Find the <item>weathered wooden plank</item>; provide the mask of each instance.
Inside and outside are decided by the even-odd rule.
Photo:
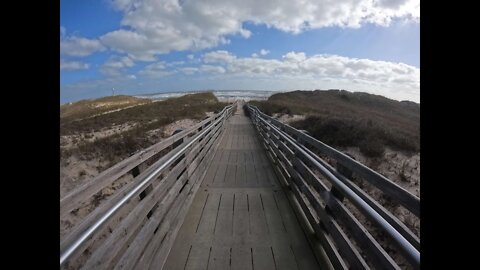
[[[273,235],[273,239],[280,239],[286,235],[287,231],[278,208],[273,197],[273,192],[261,192],[260,197],[261,201],[264,208],[265,214],[267,220],[267,224],[269,224],[270,233]]]
[[[239,243],[244,245],[246,240],[250,233],[250,225],[249,206],[247,202],[247,194],[242,191],[238,191],[234,193],[235,197],[234,210],[233,221],[234,219],[233,226],[234,242]]]
[[[156,239],[162,240],[160,248],[156,250],[155,257],[151,260],[142,260],[144,257],[140,258],[139,269],[145,269],[145,263],[153,269],[162,269],[165,262],[175,239],[182,223],[189,208],[197,191],[206,172],[206,168],[210,163],[212,155],[210,151],[215,150],[211,148],[207,154],[210,158],[206,160],[206,162],[202,164],[202,169],[195,171],[191,179],[194,180],[187,185],[193,185],[192,189],[188,188],[181,193],[187,193],[187,198],[184,203],[180,206],[180,210],[176,209],[171,209],[171,211],[175,211],[182,212],[175,219],[170,227],[164,226],[161,228],[163,233],[167,233],[164,238],[160,239],[160,237],[156,238]],[[156,245],[152,245],[153,249],[158,246],[159,242],[157,241]]]
[[[191,134],[196,132],[196,128],[211,120],[210,118],[201,122],[189,129],[185,130],[170,137],[137,153],[109,168],[81,186],[72,191],[60,200],[60,216],[62,217],[85,203],[96,193],[112,183],[121,176],[125,174],[140,164],[145,162],[151,157],[170,146],[177,141],[182,139]]]
[[[298,202],[307,218],[314,229],[315,233],[322,242],[323,247],[325,251],[328,256],[328,258],[334,267],[334,269],[348,269],[348,267],[339,253],[334,243],[330,237],[320,228],[315,229],[315,227],[318,227],[318,222],[315,218],[310,210],[307,205],[308,201],[302,195],[295,183],[291,183],[292,189],[296,196]]]
[[[252,251],[253,249],[247,246],[241,245],[237,245],[232,248],[232,254],[231,256],[232,260],[231,269],[234,270],[254,270],[253,267],[253,260]]]
[[[260,198],[259,193],[255,192],[256,193],[250,192],[247,195],[247,201],[248,209],[250,220],[250,234],[253,239],[257,239],[255,240],[263,243],[269,240],[269,229],[261,202]]]
[[[215,178],[219,172],[219,170],[220,166],[216,165],[218,166],[210,166],[203,182],[204,186],[208,186],[212,185],[215,179]],[[219,164],[220,161],[223,157],[224,153],[223,151],[221,152],[216,152],[214,153],[214,157],[212,161],[212,164]]]
[[[246,180],[246,172],[245,163],[243,163],[237,162],[235,170],[235,185],[238,186],[245,186]]]
[[[420,199],[406,190],[396,184],[384,176],[376,172],[335,149],[319,141],[314,138],[287,125],[285,125],[274,119],[269,118],[275,126],[281,126],[284,131],[298,138],[297,141],[303,144],[307,143],[322,153],[332,158],[364,179],[368,181],[391,197],[417,216],[419,215],[420,205]]]
[[[339,252],[342,256],[349,264],[351,269],[369,269],[369,267],[364,260],[358,251],[348,238],[335,220],[326,211],[324,202],[319,201],[319,197],[315,196],[313,191],[306,183],[302,176],[295,174],[293,178],[297,187],[299,187],[302,193],[308,200],[318,215],[319,221],[323,224],[327,231],[333,239],[337,247]],[[313,229],[320,229],[315,225]]]
[[[299,203],[301,214],[305,215],[305,216],[317,235],[317,236],[322,243],[325,251],[329,258],[335,269],[346,269],[347,267],[345,263],[342,258],[338,252],[334,243],[330,237],[318,226],[318,219],[317,215],[313,210],[308,201],[303,195],[296,185],[295,183],[290,183],[295,195],[293,200]],[[294,172],[291,167],[286,167],[292,172]],[[282,155],[282,159],[287,159]]]
[[[231,263],[231,252],[232,248],[225,246],[213,246],[212,249],[209,262],[207,266],[207,270],[223,270],[230,269]]]
[[[291,245],[287,243],[288,244],[278,245],[273,245],[272,248],[272,252],[275,263],[276,269],[281,270],[300,270],[297,263]],[[317,267],[315,268],[311,268],[314,269],[318,269]]]
[[[337,251],[334,247],[333,242],[326,233],[320,234],[318,241],[314,236],[315,232],[309,224],[308,216],[303,212],[301,203],[296,199],[295,192],[289,191],[280,192],[274,192],[274,198],[277,204],[287,231],[290,238],[292,251],[299,269],[314,269],[319,267],[315,259],[316,256],[321,267],[319,268],[330,269],[325,261],[327,256],[320,249],[319,243],[323,245],[325,250],[331,249],[333,254]],[[311,246],[317,247],[317,249],[312,251]]]
[[[157,202],[162,201],[161,206],[156,211],[166,210],[176,197],[176,195],[187,179],[187,177],[183,177],[183,181],[176,181],[178,176],[186,166],[186,162],[180,162],[176,167],[157,187],[140,202],[136,206],[132,212],[117,226],[107,240],[90,256],[89,260],[85,263],[84,268],[88,269],[104,267],[108,267],[110,263],[121,249],[128,243],[127,241],[141,224],[137,221],[144,219],[148,213]]]
[[[255,165],[252,161],[251,163],[246,163],[245,168],[246,173],[245,174],[245,185],[250,187],[257,183],[257,178]],[[248,156],[250,156],[249,160],[252,160],[252,155],[253,151],[248,152]]]
[[[347,227],[356,243],[368,256],[369,261],[376,267],[384,269],[401,269],[396,263],[365,228],[346,208],[343,204],[338,201],[334,196],[330,196],[328,202],[328,207],[339,221]]]
[[[236,168],[236,166],[235,163],[229,163],[227,166],[226,171],[226,175],[224,179],[224,184],[221,186],[234,186],[236,181],[235,179],[237,166]]]
[[[211,252],[211,247],[208,247],[204,245],[199,244],[197,245],[194,244],[189,255],[184,269],[187,270],[203,270],[207,269],[207,265],[209,260],[209,256]]]
[[[218,201],[217,208],[209,207],[209,201],[203,210],[196,208],[195,212],[201,211],[204,218],[208,211],[214,224],[212,232],[207,231],[194,234],[188,232],[182,227],[174,248],[170,254],[165,269],[178,269],[169,267],[173,265],[185,265],[186,258],[192,255],[190,247],[201,245],[209,252],[207,265],[208,269],[216,268],[218,264],[223,269],[250,269],[254,266],[253,250],[257,249],[267,251],[270,257],[262,256],[254,259],[258,266],[254,269],[261,269],[263,262],[267,268],[273,265],[273,269],[283,269],[277,265],[273,255],[283,256],[278,261],[282,262],[283,258],[287,258],[283,265],[295,270],[296,257],[292,249],[296,250],[300,263],[298,269],[318,269],[318,265],[300,228],[291,208],[285,208],[293,218],[288,226],[296,226],[296,233],[300,235],[298,239],[277,229],[285,226],[276,223],[284,213],[272,208],[274,204],[271,197],[266,203],[263,199],[263,194],[270,194],[272,188],[271,183],[276,179],[271,172],[272,168],[265,153],[259,152],[261,144],[255,144],[255,140],[251,140],[252,146],[249,146],[249,139],[255,134],[252,126],[243,115],[236,114],[229,123],[226,134],[230,137],[222,141],[220,146],[223,151],[236,152],[236,160],[221,158],[226,162],[234,166],[235,176],[236,181],[227,186],[213,185],[209,187],[201,187],[209,190],[210,196],[216,194],[222,196]],[[245,169],[245,183],[251,178],[257,178],[254,174],[256,169],[264,172],[267,185],[244,185],[242,180],[243,173],[239,171],[243,164],[249,164]],[[257,155],[258,163],[254,163],[256,159],[251,154],[247,155],[246,147],[251,147]],[[270,213],[277,213],[276,217],[267,217]],[[229,233],[233,235],[233,242],[229,242]],[[300,266],[313,265],[315,267],[305,268]],[[214,179],[218,177],[219,167],[215,174]],[[202,221],[200,220],[199,231],[202,230]],[[220,256],[224,258],[220,261],[214,260]],[[255,164],[255,170],[247,169]],[[268,231],[260,234],[261,228]],[[265,223],[254,224],[261,220]],[[226,173],[230,170],[227,164]],[[274,231],[278,231],[278,235],[274,235]],[[254,219],[250,216],[259,216]],[[250,204],[251,196],[254,198]],[[290,240],[293,245],[288,245]],[[270,263],[266,258],[271,258]],[[218,163],[211,166],[219,166]],[[267,221],[271,219],[271,225]],[[190,210],[188,215],[193,214]],[[268,232],[271,227],[272,233]],[[215,236],[210,238],[209,234]],[[246,129],[251,129],[247,133]],[[253,224],[248,224],[254,220]],[[249,134],[248,138],[245,134]],[[212,198],[208,197],[208,201]],[[183,225],[191,223],[187,222]]]
[[[214,228],[214,242],[222,245],[229,246],[233,245],[233,229],[234,207],[234,198],[235,194],[232,192],[221,192],[222,199],[219,205],[216,221]]]
[[[187,173],[190,175],[193,174],[193,169],[194,171],[197,167],[198,163],[200,163],[207,150],[210,149],[211,145],[216,141],[216,138],[220,135],[220,131],[218,128],[216,131],[207,137],[193,149],[192,148],[191,153],[190,153],[186,155],[187,162],[189,165],[187,169]],[[190,160],[190,156],[194,156],[194,158]]]
[[[275,269],[298,269],[298,267],[291,249],[291,245],[289,239],[290,238],[287,232],[285,224],[282,218],[277,205],[274,198],[274,192],[270,192],[266,193],[261,193],[261,199],[263,203],[265,211],[267,222],[269,225],[270,233],[272,236],[272,244],[271,249],[272,255],[275,260]]]
[[[95,234],[103,234],[105,230],[110,229],[123,218],[125,213],[130,213],[117,227],[106,241],[91,236],[84,244],[83,248],[87,247],[91,247],[89,254],[93,249],[93,254],[90,259],[84,267],[89,268],[95,268],[101,265],[107,267],[110,261],[115,261],[120,254],[127,248],[124,246],[134,240],[134,236],[141,231],[142,226],[149,222],[146,220],[151,217],[149,212],[155,208],[158,213],[163,208],[168,209],[168,203],[156,207],[157,200],[161,197],[165,201],[174,200],[178,197],[178,193],[185,187],[184,194],[189,191],[192,186],[201,176],[205,175],[206,169],[201,165],[201,161],[209,162],[212,159],[204,157],[206,153],[211,153],[210,148],[214,142],[219,133],[215,133],[216,127],[207,134],[203,142],[197,144],[198,150],[198,156],[193,158],[187,167],[191,170],[184,173],[178,180],[175,176],[161,182],[157,185],[155,179],[145,186],[142,190],[138,190],[137,195],[141,193],[146,194],[144,190],[148,190],[152,189],[153,193],[148,194],[139,198],[134,195],[113,217],[111,217],[107,224],[98,230]],[[89,227],[92,221],[98,217],[95,215],[103,215],[103,210],[101,206],[89,216],[90,220],[86,220],[76,227],[76,233],[83,233],[84,229]],[[143,179],[146,174],[150,174],[155,167],[153,167],[140,174],[138,178]],[[177,174],[181,171],[180,166],[186,167],[185,158],[178,166]],[[108,204],[116,203],[119,200],[109,200],[103,205],[103,209]],[[182,184],[187,182],[187,174],[191,181],[190,186],[187,187]],[[174,191],[169,190],[169,185],[173,184],[177,180]],[[128,192],[131,186],[127,186],[120,191]],[[166,196],[160,196],[158,192],[168,192]],[[68,244],[68,240],[61,243],[61,248]],[[159,161],[169,158],[170,152]],[[120,195],[125,196],[126,193],[116,193],[118,199]],[[93,240],[94,246],[89,246],[89,243]],[[107,257],[106,261],[98,259]],[[71,240],[76,238],[70,234]],[[130,209],[136,205],[136,209]],[[164,185],[164,190],[160,188]],[[203,167],[196,171],[194,170]],[[113,241],[116,245],[112,244]]]
[[[276,270],[275,263],[272,252],[270,247],[260,246],[256,247],[253,247],[252,251],[253,257],[253,268],[255,269]]]
[[[213,153],[218,145],[218,141],[212,148],[208,149],[206,153],[207,159],[199,165],[199,169],[190,177],[189,182],[180,194],[166,215],[157,209],[151,217],[150,222],[139,234],[135,241],[124,254],[115,268],[122,269],[131,269],[136,262],[138,257],[141,256],[138,265],[144,270],[151,262],[155,251],[160,243],[163,242],[163,252],[168,254],[170,244],[173,240],[181,224],[190,204],[194,197],[201,183],[201,179],[207,171],[206,168],[210,165],[209,161],[213,159]],[[160,265],[163,265],[164,258],[160,256]],[[141,245],[146,246],[142,254]],[[153,235],[156,235],[151,242]],[[169,230],[170,234],[166,235]],[[201,173],[203,169],[205,173]],[[163,223],[159,224],[163,219]]]
[[[316,156],[314,156],[318,162],[319,162],[324,166],[338,178],[358,195],[377,212],[390,224],[416,248],[419,249],[420,247],[420,239],[397,218],[369,195],[349,179],[341,174],[334,168],[326,162]],[[304,150],[309,151],[308,148]]]
[[[137,183],[140,179],[144,179],[148,174],[150,174],[153,168],[149,168],[138,176],[130,183],[126,185],[119,190],[103,203],[101,204],[93,211],[88,215],[79,223],[74,226],[70,231],[68,235],[61,239],[60,245],[60,249],[63,250],[68,246],[93,224],[97,220],[106,212],[125,196]],[[130,200],[124,208],[132,207],[136,204],[139,199],[138,197],[134,197],[137,199]],[[96,238],[92,237],[84,244],[84,248],[90,245],[90,243]],[[165,156],[152,166],[157,165],[165,159],[169,157]],[[122,211],[116,213],[112,219],[116,218],[122,214]],[[136,195],[140,194],[143,190],[139,190]],[[100,234],[98,231],[96,235]],[[158,180],[153,180],[154,182]]]
[[[209,199],[207,203],[196,232],[203,239],[202,242],[212,241],[213,235],[217,219],[219,207],[221,200],[222,194],[216,193],[209,193]]]

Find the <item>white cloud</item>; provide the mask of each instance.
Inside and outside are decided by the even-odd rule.
[[[390,8],[393,9],[398,8],[406,3],[408,1],[402,0],[379,0],[378,2],[377,0],[378,6],[386,8]]]
[[[103,74],[107,76],[113,77],[122,75],[122,74],[127,68],[135,66],[133,60],[126,56],[122,57],[117,56],[113,56],[108,59],[100,68],[100,72]]]
[[[258,58],[259,56],[260,53],[260,55],[264,56],[268,54],[269,52],[270,54],[270,51],[265,49],[261,49],[259,52],[259,54],[256,53],[253,53],[251,56],[254,58]]]
[[[307,57],[304,52],[290,52],[282,56],[281,60],[256,58],[255,57],[239,58],[226,51],[216,51],[204,54],[204,61],[213,65],[209,65],[208,69],[213,71],[215,67],[220,68],[217,73],[224,74],[224,80],[231,80],[235,78],[241,78],[246,81],[254,82],[260,80],[267,81],[272,85],[264,84],[269,90],[288,85],[300,89],[308,85],[314,89],[326,84],[331,88],[343,88],[349,90],[360,90],[370,92],[378,90],[380,94],[394,98],[398,97],[418,101],[420,88],[420,69],[401,63],[352,58],[335,55],[315,55]]]
[[[172,61],[174,62],[169,62],[165,65],[168,66],[176,66],[183,65],[186,63],[183,61]]]
[[[195,58],[193,54],[189,54],[188,56],[187,54],[187,58],[190,60],[193,60]]]
[[[119,52],[126,53],[135,60],[154,61],[155,55],[167,53],[173,50],[203,49],[229,43],[227,35],[239,35],[247,39],[253,34],[242,26],[246,23],[263,24],[286,32],[299,33],[305,30],[331,26],[350,27],[359,27],[364,23],[371,23],[383,25],[388,25],[393,18],[419,19],[419,0],[301,0],[297,1],[283,0],[270,1],[242,0],[203,0],[189,1],[167,0],[163,1],[151,0],[113,0],[113,6],[124,14],[121,24],[124,28],[116,30],[106,34],[100,38],[101,42]]]
[[[297,62],[302,61],[306,59],[306,57],[305,53],[301,52],[300,53],[296,53],[293,51],[286,54],[287,55],[282,56],[282,58],[289,62]]]
[[[265,49],[261,49],[260,52],[261,56],[262,54],[263,56],[268,54],[269,52],[270,54],[270,51]]]
[[[180,89],[190,90],[211,88],[218,89],[247,89],[284,90],[345,89],[351,91],[362,91],[380,95],[399,100],[411,100],[419,103],[420,87],[420,72],[419,68],[402,63],[398,63],[320,54],[314,55],[307,55],[302,52],[289,52],[278,59],[269,59],[249,57],[238,57],[227,51],[212,51],[198,57],[203,60],[198,67],[173,66],[169,63],[161,61],[150,64],[136,74],[149,79],[142,86],[133,74],[124,76],[108,77],[103,80],[86,81],[63,87],[67,91],[73,95],[73,91],[104,91],[109,95],[108,89],[121,87],[132,89],[145,89],[145,85],[157,90],[157,86],[165,90]],[[129,65],[129,60],[118,57],[106,62],[104,66],[121,68]],[[170,76],[176,74],[180,76]]]
[[[60,45],[60,51],[62,55],[73,56],[81,57],[90,55],[96,52],[105,50],[105,48],[98,40],[94,39],[89,39],[81,37],[73,36],[61,38]]]
[[[195,73],[198,72],[199,69],[194,67],[184,67],[186,68],[182,68],[179,70],[185,74],[190,75]]]
[[[225,73],[225,69],[223,67],[219,66],[206,65],[202,65],[200,69],[202,72],[214,74],[221,74]]]
[[[206,63],[225,62],[230,62],[232,61],[237,57],[235,56],[229,52],[224,50],[217,50],[219,51],[210,52],[203,55],[203,58]]]
[[[251,32],[249,30],[245,29],[244,30],[243,28],[239,30],[240,35],[242,35],[242,37],[247,38],[249,38],[251,36]]]
[[[165,62],[161,61],[149,65],[139,72],[138,74],[149,78],[160,78],[175,73],[172,71],[166,70],[167,65]]]
[[[60,63],[60,70],[70,71],[77,70],[82,70],[87,69],[89,68],[89,64],[77,61],[71,61],[61,60]]]

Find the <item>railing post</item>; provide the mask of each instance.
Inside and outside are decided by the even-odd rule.
[[[353,174],[351,170],[344,166],[340,163],[337,160],[336,165],[337,171],[348,179],[352,179]],[[332,195],[333,195],[341,201],[343,201],[344,197],[344,196],[337,188],[333,187],[332,187],[331,191]]]
[[[136,177],[137,176],[147,168],[146,164],[144,163],[142,163],[132,169],[131,173],[133,177]]]

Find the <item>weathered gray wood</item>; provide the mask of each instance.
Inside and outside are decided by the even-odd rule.
[[[196,128],[211,120],[210,118],[201,122],[189,129],[185,130],[170,137],[139,152],[109,168],[81,186],[72,191],[60,200],[60,216],[62,217],[71,211],[83,205],[96,193],[112,183],[117,179],[142,163],[143,163],[156,154],[170,146],[177,141],[186,137],[186,136],[196,132]]]
[[[339,202],[337,198],[330,196],[327,204],[337,219],[341,221],[349,230],[357,245],[367,254],[369,259],[374,266],[383,269],[401,269],[396,263],[355,217],[349,212],[343,204]]]
[[[171,154],[163,157],[153,165],[134,179],[133,181],[128,184],[124,186],[103,203],[102,203],[93,211],[79,223],[74,226],[66,236],[61,239],[60,245],[60,249],[63,250],[82,234],[85,231],[101,216],[106,212],[125,196],[131,189],[133,189],[139,179],[143,179],[147,175],[157,166],[162,163],[165,159],[169,158]],[[86,248],[95,238],[91,238],[84,247]],[[135,200],[131,200],[128,204],[135,204]],[[139,190],[136,194],[140,194],[143,190]],[[122,212],[118,212],[115,216],[119,216]],[[98,236],[101,233],[97,233]]]
[[[262,206],[260,198],[260,194],[256,192],[255,193],[251,192],[252,193],[247,194],[247,202],[249,206],[250,229],[250,233],[254,239],[260,242],[266,242],[270,237],[269,227],[266,219],[264,210]]]
[[[332,269],[338,267],[334,269],[346,269],[343,262],[338,254],[332,241],[325,231],[324,233],[321,227],[319,231],[315,229],[310,225],[310,218],[303,210],[306,205],[297,199],[298,190],[295,190],[296,186],[292,183],[293,186],[289,186],[291,191],[285,191],[285,195],[276,192],[274,197],[278,197],[277,201],[280,209],[284,209],[285,206],[289,201],[294,210],[295,215],[301,226],[308,242],[313,249],[313,251],[322,269]],[[304,264],[310,262],[301,258],[309,252],[305,248],[305,247],[298,249],[298,243],[292,243],[292,251],[294,254],[299,269],[308,268]],[[289,226],[291,223],[292,218],[295,219],[295,217],[291,217],[287,212],[281,210],[283,219],[285,222],[289,234],[295,231],[296,227]],[[292,239],[301,239],[299,235],[303,232],[297,232],[297,236]],[[311,236],[315,235],[319,236],[318,240]]]
[[[211,164],[215,169],[210,168],[208,173],[213,182],[205,181],[195,199],[195,207],[190,209],[165,264],[166,269],[180,269],[184,266],[191,267],[198,264],[204,268],[213,269],[219,265],[223,269],[250,269],[256,264],[255,269],[261,269],[262,265],[276,269],[281,269],[285,266],[295,269],[298,260],[298,269],[318,269],[318,264],[292,210],[287,201],[281,213],[275,205],[273,197],[268,197],[274,188],[279,188],[276,178],[272,172],[272,167],[265,152],[261,152],[261,145],[257,139],[253,127],[243,115],[236,114],[227,125],[226,135],[220,143],[219,151],[223,151],[222,158]],[[192,253],[195,246],[202,246],[205,250],[196,255]],[[192,231],[192,222],[198,219],[198,232]],[[275,265],[274,254],[278,254],[278,261],[283,262],[282,266]],[[290,216],[285,225],[281,222],[283,215]],[[203,258],[197,263],[191,263],[194,258]],[[207,266],[203,266],[205,254],[208,259]],[[285,233],[285,226],[294,230]],[[221,178],[225,178],[225,182],[216,183]],[[254,250],[261,257],[254,258]],[[218,256],[226,257],[217,261]],[[295,250],[297,258],[291,249]],[[269,257],[264,256],[265,252]]]
[[[246,182],[245,185],[247,186],[251,186],[255,183],[256,183],[257,178],[256,173],[255,163],[251,162],[252,163],[246,163],[245,168],[246,172],[245,177]],[[250,159],[254,159],[253,158],[252,156],[253,152],[249,152]]]
[[[420,239],[397,218],[369,195],[349,179],[341,174],[326,162],[320,159],[316,159],[324,166],[358,195],[366,202],[376,211],[388,222],[408,240],[415,248],[420,249]]]
[[[123,187],[118,191],[108,200],[101,204],[92,212],[81,222],[71,229],[69,235],[65,236],[60,243],[61,251],[75,239],[76,239],[86,230],[102,215],[107,211],[123,197],[136,185],[136,179],[143,179],[147,175],[151,173],[154,169],[171,157],[175,153],[171,152],[161,158],[150,167],[142,173],[130,183]],[[91,239],[87,242],[91,242],[95,240],[95,238],[89,238]],[[136,194],[140,194],[143,190],[139,190]],[[86,248],[89,244],[87,243],[84,248]],[[119,216],[120,212],[115,215]],[[100,235],[99,231],[96,235]],[[132,200],[130,204],[134,203]],[[184,142],[185,144],[188,142]]]
[[[336,269],[347,269],[347,267],[341,256],[337,251],[334,243],[318,225],[318,217],[316,212],[312,211],[313,210],[308,201],[303,195],[296,185],[297,184],[293,184],[293,190],[302,209],[308,221],[313,228],[315,232],[324,245],[325,251],[329,256],[329,258]],[[288,168],[291,173],[296,173],[291,169],[294,169],[290,166],[286,168]],[[282,159],[286,159],[283,155]]]
[[[274,257],[276,269],[281,270],[300,270],[297,261],[296,263],[295,255],[291,246],[291,245],[287,244],[285,245],[276,245],[272,246],[272,252],[274,255]]]
[[[274,270],[276,269],[274,260],[270,247],[267,247],[261,246],[259,247],[253,247],[252,252],[253,250],[253,268],[256,269]]]
[[[95,240],[95,235],[88,240],[77,252],[81,252],[86,248],[92,248],[93,254],[84,266],[88,268],[105,267],[110,262],[115,262],[117,259],[126,249],[125,244],[135,240],[134,236],[141,232],[143,227],[151,216],[146,214],[155,207],[157,213],[162,211],[162,207],[169,208],[166,206],[157,207],[155,203],[160,197],[165,200],[169,200],[169,196],[160,196],[157,192],[167,192],[168,190],[171,194],[170,200],[174,200],[179,197],[178,194],[184,187],[183,183],[188,180],[193,181],[190,186],[201,177],[199,175],[204,175],[206,166],[212,159],[204,157],[208,152],[212,158],[214,152],[211,148],[219,136],[220,132],[219,125],[204,135],[205,139],[192,149],[198,149],[198,153],[186,167],[186,161],[180,162],[172,172],[178,173],[184,168],[191,169],[186,171],[174,187],[176,187],[175,192],[169,191],[168,187],[177,177],[172,177],[157,184],[159,180],[155,180],[143,189],[154,190],[141,198],[135,197],[126,204],[117,212],[116,216],[112,217],[106,225],[95,234],[102,235],[108,229],[112,230],[112,225],[120,224],[114,232],[112,237],[100,242]],[[74,234],[70,234],[68,238],[61,243],[61,249],[74,239],[86,229],[100,215],[115,203],[129,191],[134,183],[127,185],[114,195],[117,200],[111,198],[93,212],[80,225],[75,228]],[[147,174],[151,173],[157,164],[163,162],[173,154],[170,152],[138,176],[140,180]],[[92,241],[96,241],[93,246],[89,245]],[[200,172],[194,172],[198,166]],[[122,215],[126,216],[121,223]],[[202,167],[200,161],[206,164]],[[186,176],[192,174],[189,180]],[[140,189],[137,193],[144,193]],[[120,230],[123,237],[119,236]],[[163,184],[165,189],[161,190]],[[184,191],[189,192],[189,188]],[[152,196],[156,196],[154,200]],[[138,206],[133,210],[134,206]]]
[[[285,223],[282,218],[281,214],[275,201],[274,196],[272,192],[266,193],[261,193],[261,199],[263,203],[265,211],[266,218],[269,225],[270,230],[269,232],[272,236],[272,244],[271,249],[272,255],[275,260],[276,269],[298,269],[297,263],[295,257],[291,248],[291,243],[284,236],[284,234],[288,233],[286,227]]]
[[[233,233],[234,203],[234,192],[222,192],[222,199],[219,205],[213,234],[214,234],[213,243],[223,243],[220,245],[231,246],[233,243]]]
[[[186,161],[179,163],[170,173],[145,199],[141,201],[127,217],[114,230],[107,240],[103,243],[101,247],[94,252],[84,266],[85,269],[108,267],[110,263],[123,246],[128,243],[127,241],[135,230],[141,225],[138,221],[144,219],[148,213],[157,202],[161,202],[161,206],[155,211],[165,211],[170,205],[176,197],[176,194],[180,189],[188,178],[184,176],[182,181],[176,181],[178,176],[186,166]]]
[[[306,134],[299,131],[287,125],[285,125],[274,119],[267,116],[272,123],[278,127],[282,127],[285,132],[298,138],[300,138],[296,140],[303,144],[307,143],[322,153],[336,160],[345,167],[349,169],[356,174],[371,183],[408,209],[410,211],[417,216],[419,216],[420,206],[420,199],[414,195],[410,193],[387,178],[362,164],[352,159],[346,155]]]
[[[245,163],[241,163],[239,162],[236,166],[236,171],[235,169],[236,174],[235,177],[235,181],[236,185],[240,186],[244,186],[244,185],[246,182],[246,170]],[[242,155],[243,157],[243,152]]]
[[[244,243],[246,240],[250,233],[250,225],[249,206],[247,203],[247,196],[246,192],[235,192],[234,216],[233,228],[234,242],[237,243]]]
[[[276,157],[280,160],[275,163],[279,164],[283,163],[283,169],[285,169],[291,174],[296,174],[291,170],[295,170],[289,165],[288,159],[284,156],[283,152],[290,154],[287,147],[282,147],[284,146],[280,140],[273,133],[278,132],[274,128],[272,134],[267,134],[267,136],[263,135],[262,137],[272,140],[267,144],[270,151],[274,152]],[[350,252],[350,258],[356,259],[357,258],[361,258],[357,252]],[[355,251],[352,245],[345,241],[343,243],[345,247],[350,246],[349,251]],[[325,187],[321,185],[317,185],[317,187]],[[301,192],[299,190],[299,196],[302,196]],[[363,268],[367,267],[364,263]],[[384,252],[383,249],[379,253]],[[309,210],[311,208],[305,207]],[[336,236],[342,236],[341,234]],[[395,262],[393,265],[396,266]],[[336,202],[339,204],[341,202]],[[308,203],[308,199],[306,202]],[[334,196],[329,196],[332,197]]]
[[[311,227],[313,227],[315,232],[318,237],[322,242],[325,251],[328,256],[328,258],[334,267],[334,269],[348,269],[346,264],[336,248],[333,240],[320,228],[315,229],[316,225],[318,222],[315,218],[313,212],[308,207],[308,200],[302,196],[302,193],[294,183],[291,183],[292,189],[298,199],[297,200],[301,207],[304,213],[309,221],[309,223],[315,225]]]
[[[208,265],[208,270],[221,270],[230,269],[231,261],[231,248],[230,248],[226,246],[213,246],[212,249],[209,262]]]
[[[253,270],[253,265],[252,248],[242,245],[238,245],[240,246],[234,246],[232,249],[232,262],[231,269],[234,270]]]
[[[197,245],[193,244],[192,247],[191,251],[185,266],[185,270],[203,270],[207,269],[207,265],[209,260],[209,256],[211,251],[210,247],[202,245]]]
[[[294,181],[308,200],[318,215],[320,221],[325,227],[339,249],[339,252],[342,256],[349,264],[351,269],[370,269],[366,263],[358,251],[348,238],[335,220],[326,212],[324,201],[319,201],[319,198],[314,195],[314,191],[308,186],[302,176],[292,173]],[[326,194],[323,194],[323,199]],[[316,223],[314,227],[316,227]]]
[[[207,159],[205,163],[202,164],[198,171],[197,169],[192,176],[193,182],[188,184],[194,186],[190,189],[189,187],[181,193],[187,193],[187,199],[185,201],[181,206],[180,210],[176,209],[172,209],[172,211],[177,211],[181,212],[175,219],[170,227],[169,233],[166,235],[161,244],[162,244],[160,248],[156,250],[155,257],[151,260],[143,260],[144,257],[140,258],[139,267],[141,269],[145,269],[145,263],[148,263],[148,266],[152,269],[162,269],[167,259],[167,257],[172,247],[174,241],[180,229],[180,225],[182,224],[186,214],[202,181],[201,181],[207,172],[206,168],[210,163],[213,156],[211,152],[207,152],[206,156],[210,156],[210,159]],[[166,233],[168,228],[166,225],[164,232]],[[157,244],[151,247],[158,247],[158,241]],[[186,192],[190,190],[190,192]]]

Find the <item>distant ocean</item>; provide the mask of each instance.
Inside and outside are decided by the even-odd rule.
[[[247,101],[252,100],[265,100],[273,94],[281,92],[279,91],[255,90],[216,90],[211,92],[221,101],[226,101],[243,100]],[[154,100],[163,100],[174,97],[178,97],[183,95],[195,93],[210,92],[210,91],[187,91],[183,92],[169,92],[155,93],[139,95],[135,95],[135,97],[142,98],[146,98]]]

